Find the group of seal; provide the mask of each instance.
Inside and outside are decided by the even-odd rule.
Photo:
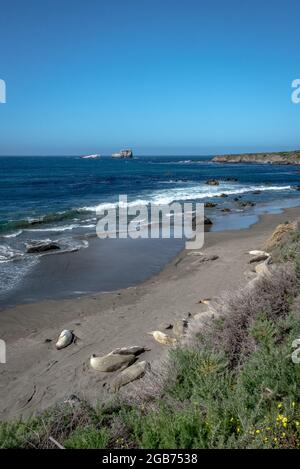
[[[138,356],[145,352],[151,350],[141,346],[133,346],[129,347],[118,348],[103,356],[97,356],[96,354],[92,354],[90,358],[90,367],[97,372],[101,372],[110,373],[118,371],[120,372],[112,382],[110,387],[112,391],[116,392],[123,386],[143,376],[147,371],[151,369],[150,364],[146,361],[142,361],[138,362]],[[175,337],[171,337],[163,332],[156,330],[148,333],[160,344],[170,346],[175,346],[178,341]],[[70,345],[76,338],[75,334],[70,330],[63,330],[59,336],[56,345],[57,350],[60,350]],[[180,326],[175,324],[174,329],[174,334],[180,336],[184,334],[184,329],[186,326],[186,321],[181,321]]]
[[[108,372],[121,371],[112,382],[110,388],[114,392],[118,391],[123,386],[143,376],[147,370],[150,370],[150,364],[145,361],[135,363],[139,355],[150,349],[140,346],[133,346],[129,347],[125,347],[116,349],[104,356],[100,357],[93,354],[90,358],[90,365],[94,370],[102,372]]]

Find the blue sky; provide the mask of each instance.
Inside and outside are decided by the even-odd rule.
[[[291,102],[291,81],[300,77],[300,1],[252,1],[144,0],[0,0],[0,78],[5,80],[7,88],[7,103],[0,106],[0,155],[24,154],[41,155],[83,154],[93,152],[108,154],[123,147],[132,147],[136,154],[203,154],[300,148],[300,104],[296,105]]]

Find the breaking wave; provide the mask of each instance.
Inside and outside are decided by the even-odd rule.
[[[230,195],[235,195],[257,191],[283,191],[292,189],[290,185],[280,186],[269,186],[259,185],[234,187],[228,188],[228,185],[222,184],[218,186],[210,187],[209,190],[205,187],[199,185],[191,187],[180,188],[176,188],[165,190],[152,192],[146,199],[138,199],[127,202],[127,204],[123,202],[116,202],[102,203],[98,205],[82,207],[81,210],[98,212],[115,208],[118,206],[122,208],[143,206],[148,204],[163,205],[169,204],[175,201],[189,201],[207,199],[220,196],[223,194]]]
[[[130,200],[126,203],[117,201],[113,202],[104,202],[96,205],[86,206],[61,212],[50,213],[37,218],[29,218],[4,222],[0,223],[0,236],[5,237],[17,237],[24,231],[46,231],[61,232],[75,229],[76,228],[93,228],[95,224],[83,224],[86,219],[88,213],[100,212],[118,207],[136,207],[149,204],[162,205],[169,204],[175,201],[188,201],[206,199],[220,196],[221,194],[232,195],[247,193],[255,191],[282,191],[289,190],[293,187],[289,185],[275,186],[259,185],[243,186],[233,185],[229,188],[227,183],[222,183],[218,186],[208,186],[201,183],[197,185],[181,187],[177,187],[170,189],[158,190],[146,192],[144,198],[139,198]],[[56,224],[67,220],[77,221],[77,223],[66,224],[60,226]],[[48,227],[42,225],[53,225]]]

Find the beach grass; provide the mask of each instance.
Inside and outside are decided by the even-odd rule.
[[[94,407],[83,401],[75,405],[63,404],[27,421],[18,421],[0,424],[0,448],[46,448],[55,447],[53,439],[66,448],[153,448],[157,449],[222,448],[300,448],[300,365],[292,360],[293,341],[300,337],[300,298],[298,294],[300,282],[300,235],[292,232],[286,241],[273,252],[278,265],[272,276],[258,280],[254,288],[247,288],[224,297],[221,302],[222,318],[210,322],[205,329],[194,326],[187,341],[169,353],[168,366],[162,370],[164,386],[158,383],[156,393],[123,400],[117,397],[105,405]],[[155,376],[152,383],[155,389]]]

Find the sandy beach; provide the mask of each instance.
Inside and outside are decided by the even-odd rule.
[[[136,345],[148,346],[151,350],[145,353],[145,357],[155,368],[155,362],[162,358],[167,349],[157,343],[146,333],[152,330],[163,330],[168,325],[179,319],[204,311],[205,305],[199,303],[200,298],[216,298],[224,291],[238,288],[248,281],[250,269],[248,251],[252,249],[261,249],[266,239],[279,223],[300,217],[300,207],[285,210],[284,213],[263,215],[256,224],[244,230],[205,233],[205,244],[201,251],[205,256],[216,255],[217,259],[203,262],[203,258],[194,251],[182,251],[157,275],[137,286],[109,293],[104,293],[73,299],[45,301],[31,304],[20,305],[1,311],[0,318],[1,338],[7,342],[7,363],[0,368],[0,419],[4,420],[15,417],[26,416],[42,411],[57,402],[62,401],[71,394],[75,394],[94,403],[107,397],[107,389],[114,374],[96,372],[89,367],[89,358],[92,353],[99,355],[107,353],[117,347]],[[58,336],[63,329],[72,329],[78,338],[74,344],[60,351],[56,350],[55,343]]]

